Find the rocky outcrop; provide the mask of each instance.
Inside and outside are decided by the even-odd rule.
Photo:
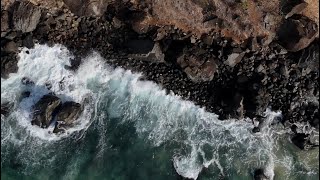
[[[131,3],[133,4],[132,8],[138,11],[144,11],[144,16],[137,19],[132,25],[147,29],[148,26],[159,26],[172,25],[184,32],[190,32],[199,38],[204,34],[208,34],[212,31],[219,32],[225,37],[229,37],[239,43],[251,37],[264,37],[273,36],[276,28],[280,21],[279,16],[279,1],[274,0],[273,2],[257,1],[211,1],[203,0],[197,1],[193,0],[179,1],[170,0],[156,1],[144,1],[144,3],[138,0],[132,0]]]
[[[81,104],[72,101],[68,101],[62,104],[60,99],[54,95],[48,94],[46,95],[45,95],[34,105],[33,110],[33,116],[32,125],[36,125],[41,127],[44,128],[48,128],[50,124],[54,121],[55,121],[55,127],[53,133],[60,133],[73,126],[75,122],[79,117],[81,114],[83,110],[83,108]]]
[[[53,113],[61,104],[61,100],[57,97],[53,95],[48,95],[50,94],[46,95],[45,95],[34,105],[33,110],[33,114],[32,125],[36,125],[41,127],[44,128],[48,128],[53,119]]]
[[[24,32],[15,30],[12,23],[13,11],[8,8],[2,9],[2,17],[5,26],[2,30],[1,55],[1,76],[6,77],[17,70],[17,61],[13,58],[18,46],[32,47],[35,38],[38,42],[52,44],[57,43],[65,45],[69,49],[77,56],[83,57],[92,49],[102,54],[108,64],[144,73],[144,79],[155,81],[174,93],[203,107],[208,111],[218,114],[222,120],[231,117],[239,118],[246,117],[253,118],[263,114],[266,108],[270,106],[275,110],[281,110],[284,116],[283,121],[292,123],[308,121],[313,127],[319,129],[318,105],[316,100],[319,96],[319,64],[318,60],[319,52],[317,43],[308,44],[317,36],[314,18],[304,12],[311,12],[311,1],[298,5],[302,2],[285,1],[279,6],[279,0],[265,1],[225,1],[187,0],[182,2],[170,0],[160,1],[117,1],[107,2],[106,12],[94,14],[87,3],[80,5],[78,0],[70,2],[59,0],[54,2],[48,1],[30,0],[33,4],[50,9],[42,9],[42,17],[33,32]],[[67,69],[76,70],[80,62],[79,58],[75,58]],[[292,24],[293,30],[286,28],[284,24]],[[59,121],[59,127],[64,128],[63,121]],[[28,29],[30,25],[23,25],[24,29]],[[50,90],[50,83],[46,86]]]

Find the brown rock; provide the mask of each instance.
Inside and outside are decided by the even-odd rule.
[[[134,11],[144,11],[145,15],[139,23],[140,27],[146,27],[141,29],[147,29],[148,26],[162,26],[171,25],[185,32],[190,32],[198,38],[199,38],[204,34],[208,34],[211,32],[218,32],[225,37],[229,37],[238,43],[251,37],[267,37],[274,34],[275,30],[279,24],[281,18],[278,0],[274,0],[267,2],[261,0],[255,1],[235,2],[219,0],[212,2],[214,1],[199,0],[201,1],[191,0],[180,1],[170,0],[157,1],[149,0],[144,1],[144,6],[140,6],[141,1],[135,0],[131,1]],[[268,24],[267,27],[263,17],[269,14]],[[208,42],[210,45],[210,40]]]
[[[289,51],[294,51],[292,52],[298,51],[305,48],[317,37],[318,33],[318,28],[317,24],[308,18],[304,16],[302,16],[302,17],[298,19],[290,18],[286,19],[280,27],[278,32],[278,36],[280,44]]]
[[[5,45],[3,50],[6,52],[11,52],[15,53],[18,52],[18,47],[14,41],[11,41],[9,42]]]
[[[20,2],[16,1],[13,5],[13,25],[16,30],[20,30],[23,32],[30,32],[36,29],[37,26],[40,20],[41,14],[41,9],[33,5],[32,3],[23,1]]]

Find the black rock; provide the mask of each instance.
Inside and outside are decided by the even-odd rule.
[[[59,121],[63,122],[67,125],[71,125],[81,114],[82,110],[83,110],[81,104],[75,102],[69,101],[62,104],[60,111],[57,114],[57,121]]]
[[[21,80],[21,83],[24,85],[28,85],[29,86],[34,85],[34,83],[31,79],[27,77],[23,77]]]
[[[258,127],[254,127],[252,130],[253,134],[254,133],[260,132],[260,128]]]
[[[254,172],[254,180],[268,180],[268,177],[264,174],[264,170],[262,169],[256,169]]]
[[[57,97],[53,95],[48,95],[45,95],[34,105],[33,110],[33,116],[32,125],[36,125],[41,127],[44,128],[48,128],[52,120],[53,114],[56,109],[61,105],[61,100]]]
[[[4,102],[6,103],[1,104],[1,114],[5,116],[8,116],[10,112],[13,107],[13,103],[8,102]]]

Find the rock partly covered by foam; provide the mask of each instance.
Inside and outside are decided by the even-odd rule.
[[[78,119],[81,114],[83,110],[82,105],[78,103],[71,101],[70,101],[63,103],[63,104],[60,109],[60,110],[57,114],[56,119],[57,121],[54,128],[53,133],[61,133],[65,132],[66,129],[72,126],[77,119]]]
[[[53,95],[48,95],[50,94],[46,95],[45,95],[34,105],[33,110],[33,116],[32,125],[36,125],[41,127],[44,128],[48,128],[53,118],[53,113],[61,104],[61,100],[57,97]]]
[[[254,180],[269,180],[269,179],[265,174],[264,170],[262,169],[256,169],[254,172]]]
[[[81,104],[71,101],[69,101],[62,104],[61,109],[57,114],[57,121],[59,121],[63,122],[67,125],[71,125],[80,115],[82,111],[82,107]]]
[[[55,120],[56,120],[55,128],[53,132],[56,133],[63,131],[67,128],[71,127],[81,114],[83,110],[83,108],[81,104],[72,101],[68,101],[62,104],[62,101],[57,96],[49,94],[48,94],[46,95],[45,95],[34,105],[33,110],[33,116],[32,125],[36,125],[41,127],[44,128],[48,128],[51,123]]]
[[[1,104],[1,115],[8,116],[11,111],[11,109],[12,109],[14,104],[10,102],[5,102]]]

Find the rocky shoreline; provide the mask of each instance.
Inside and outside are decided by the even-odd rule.
[[[260,119],[267,107],[282,111],[283,115],[281,122],[287,127],[293,127],[295,123],[309,124],[319,131],[319,82],[319,62],[318,27],[317,23],[307,17],[305,11],[298,11],[301,4],[291,4],[283,21],[268,21],[269,25],[276,22],[281,29],[272,26],[263,33],[258,23],[254,28],[248,39],[244,31],[232,36],[223,36],[222,31],[210,31],[204,36],[197,37],[198,31],[193,32],[189,30],[190,22],[186,28],[179,23],[172,25],[167,20],[155,25],[149,21],[145,22],[149,14],[140,10],[146,8],[141,3],[138,7],[136,3],[105,3],[98,15],[88,7],[81,7],[82,11],[68,7],[68,1],[59,9],[48,8],[25,1],[11,3],[8,7],[2,5],[1,16],[1,77],[5,78],[18,70],[16,54],[19,47],[33,48],[34,43],[63,44],[74,53],[75,59],[71,62],[72,66],[68,68],[75,71],[80,62],[80,58],[93,51],[99,52],[106,60],[107,64],[143,73],[145,79],[153,81],[180,96],[184,99],[189,100],[211,112],[218,114],[220,119],[249,117],[253,119]],[[307,149],[308,133],[305,138],[292,141],[302,149]],[[295,30],[287,37],[294,37],[294,41],[285,37],[289,33],[287,27]],[[200,31],[208,28],[198,25],[196,29]],[[271,35],[262,38],[261,34],[266,32]],[[225,19],[220,17],[217,23],[223,23]],[[239,18],[250,18],[238,13]],[[207,17],[212,20],[218,20],[214,17]],[[300,135],[297,131],[293,131],[296,135]],[[155,3],[153,8],[159,7]],[[138,17],[145,17],[142,21]],[[225,17],[228,22],[230,17]]]

